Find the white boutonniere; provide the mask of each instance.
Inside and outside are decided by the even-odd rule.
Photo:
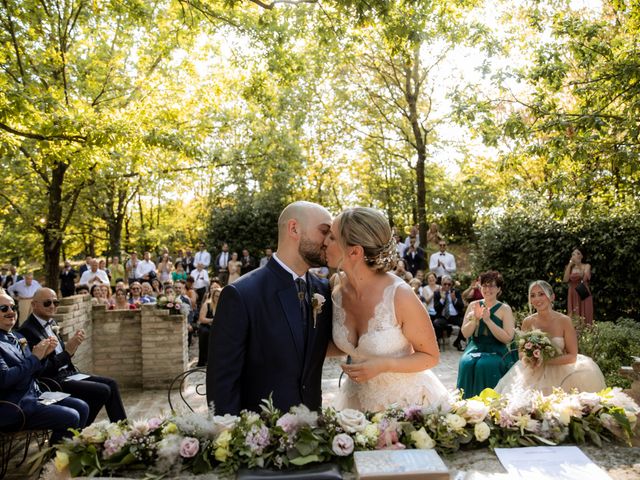
[[[18,341],[18,343],[23,353],[24,353],[25,350],[27,346],[27,340],[24,338],[19,338]]]
[[[58,335],[60,328],[58,325],[54,325],[50,327],[54,335]]]
[[[323,304],[325,303],[325,297],[318,293],[314,293],[312,297],[311,303],[313,311],[314,329],[316,328],[317,324],[317,315],[321,312]]]

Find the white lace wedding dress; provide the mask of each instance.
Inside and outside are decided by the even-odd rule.
[[[403,407],[413,405],[435,405],[448,396],[447,390],[437,377],[429,370],[416,373],[381,373],[367,382],[358,384],[345,375],[335,405],[337,409],[352,408],[364,411],[381,411],[392,405]],[[356,346],[350,343],[348,330],[345,324],[345,312],[342,307],[342,295],[339,287],[333,294],[333,340],[337,347],[350,356],[354,364],[361,362],[372,356],[401,357],[413,353],[413,347],[404,335],[396,319],[394,305],[395,290],[404,282],[399,278],[384,289],[382,300],[375,308],[373,317],[369,321],[368,330],[360,337]]]

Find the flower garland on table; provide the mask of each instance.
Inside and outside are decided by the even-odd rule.
[[[99,476],[137,469],[150,469],[158,475],[175,475],[182,471],[198,474],[214,470],[231,475],[241,467],[285,469],[320,462],[335,461],[344,468],[352,468],[352,452],[360,450],[417,448],[453,452],[463,447],[508,447],[590,441],[598,445],[613,439],[630,442],[640,408],[617,387],[596,393],[568,393],[558,390],[548,396],[529,391],[505,397],[488,388],[478,396],[463,401],[457,391],[439,404],[426,407],[392,408],[373,414],[349,409],[338,411],[330,407],[316,413],[301,405],[283,414],[266,399],[260,413],[244,411],[238,416],[218,416],[193,413],[133,422],[95,423],[56,446],[55,468],[72,476]]]

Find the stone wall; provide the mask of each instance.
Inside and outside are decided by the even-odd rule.
[[[138,388],[151,389],[168,387],[173,378],[187,369],[188,364],[187,331],[185,318],[181,315],[170,315],[168,310],[159,309],[154,305],[143,305],[141,310],[117,310],[109,311],[103,306],[93,306],[89,296],[73,296],[62,299],[55,317],[61,328],[61,334],[65,343],[78,329],[83,328],[86,333],[86,339],[75,354],[73,360],[75,365],[83,372],[112,377],[118,382],[121,388]]]

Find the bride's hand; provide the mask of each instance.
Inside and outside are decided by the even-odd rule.
[[[384,366],[384,359],[371,358],[360,363],[354,364],[342,364],[341,367],[346,374],[356,383],[364,383],[385,371]]]

